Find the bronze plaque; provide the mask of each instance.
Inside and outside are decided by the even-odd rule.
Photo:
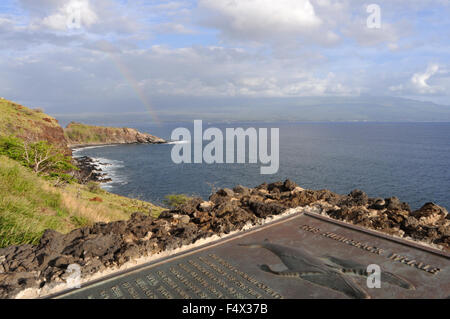
[[[204,299],[319,298],[448,298],[450,294],[450,264],[448,254],[429,248],[425,249],[402,240],[392,240],[353,226],[349,226],[312,214],[298,214],[187,252],[145,265],[133,270],[85,286],[79,289],[54,297],[61,298],[105,298]]]

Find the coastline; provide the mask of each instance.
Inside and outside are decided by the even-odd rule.
[[[129,145],[137,145],[154,144],[158,145],[163,144],[167,144],[170,142],[168,141],[163,141],[165,142],[144,143],[135,142],[131,143],[96,143],[88,144],[90,143],[84,144],[68,144],[67,147],[73,151],[89,147],[95,147],[110,146]]]
[[[131,143],[114,143],[70,144],[66,145],[72,152],[72,156],[76,166],[80,169],[79,178],[86,183],[90,181],[98,182],[102,184],[110,183],[114,181],[111,176],[104,172],[104,168],[107,166],[114,166],[114,164],[107,161],[113,161],[106,158],[106,162],[101,162],[102,159],[92,157],[83,155],[83,156],[75,154],[85,149],[105,147],[109,147],[125,145],[135,145],[156,144],[158,145],[163,144],[167,144],[170,142],[164,140],[164,142],[153,142],[141,143],[137,142]]]

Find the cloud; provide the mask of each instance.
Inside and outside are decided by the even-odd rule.
[[[427,82],[429,79],[439,71],[439,65],[435,64],[430,64],[427,68],[425,72],[422,72],[416,73],[412,76],[411,81],[413,85],[417,90],[418,92],[423,94],[426,93],[435,93],[438,89],[434,87],[431,87]]]
[[[198,46],[186,48],[172,48],[165,46],[153,46],[147,49],[122,50],[106,45],[98,46],[97,50],[62,48],[55,48],[50,52],[43,52],[26,57],[16,57],[0,62],[0,79],[3,88],[10,88],[4,94],[12,98],[20,96],[21,101],[34,101],[49,111],[60,112],[64,109],[73,112],[86,112],[94,109],[98,111],[126,111],[142,111],[143,103],[139,101],[137,92],[142,93],[149,100],[165,96],[185,98],[208,97],[213,102],[215,98],[238,97],[281,97],[347,95],[358,94],[358,87],[348,83],[338,74],[317,72],[307,68],[309,61],[299,57],[295,64],[305,67],[300,70],[277,60],[268,59],[263,55],[249,53],[241,49],[216,46]],[[154,106],[161,108],[164,104]]]
[[[80,27],[80,32],[99,35],[116,34],[120,35],[137,33],[145,30],[144,25],[141,21],[143,18],[138,7],[128,6],[117,1],[109,0],[18,0],[22,8],[28,13],[30,22],[28,26],[32,31],[49,32],[67,32]]]
[[[158,33],[163,34],[193,34],[196,32],[195,31],[180,23],[168,22],[166,23],[162,23],[156,26],[155,29]]]
[[[243,97],[276,97],[372,95],[392,94],[399,96],[414,95],[429,99],[438,98],[447,102],[450,89],[447,53],[449,49],[444,17],[449,14],[446,8],[430,6],[424,19],[419,11],[412,12],[412,8],[427,9],[417,0],[409,7],[407,1],[378,0],[382,14],[382,29],[368,29],[366,6],[358,0],[199,0],[197,4],[193,1],[162,1],[82,0],[84,16],[80,30],[66,30],[67,8],[76,0],[13,0],[22,4],[18,10],[0,12],[0,42],[4,48],[0,53],[0,87],[4,96],[62,112],[70,108],[72,112],[94,110],[98,111],[119,110],[124,106],[139,109],[136,87],[149,98],[174,96],[182,101],[190,101],[189,97],[204,97],[212,102],[214,98]],[[431,64],[427,71],[423,60],[439,61],[438,71]],[[424,66],[417,69],[411,70],[411,65]],[[179,111],[185,103],[180,103]]]
[[[98,18],[97,14],[93,10],[88,0],[70,0],[60,7],[56,13],[50,15],[43,18],[40,22],[43,26],[49,27],[50,29],[61,30],[66,30],[69,28],[74,28],[89,27],[94,24],[98,22]]]
[[[353,22],[350,22],[342,28],[342,32],[347,38],[354,39],[360,46],[377,46],[381,44],[386,44],[389,49],[394,51],[399,48],[398,43],[399,40],[411,34],[411,27],[409,23],[405,21],[396,23],[396,24],[385,22],[387,21],[382,22],[380,28],[368,28],[366,25],[366,20],[362,19],[357,19]]]
[[[411,76],[411,72],[404,76],[400,76],[396,74],[393,75],[394,79],[389,87],[390,92],[398,96],[405,96],[415,98],[433,97],[440,101],[438,102],[448,104],[448,92],[450,88],[450,70],[447,65],[444,64],[430,63],[424,71],[413,73]]]
[[[316,15],[314,7],[309,0],[279,0],[275,1],[269,0],[218,0],[214,1],[202,0],[198,0],[198,7],[205,12],[208,17],[206,23],[219,29],[227,36],[233,38],[260,40],[278,35],[289,34],[293,35],[307,32],[307,30],[319,27],[322,23],[321,19]]]
[[[198,10],[201,18],[199,22],[205,26],[214,28],[220,31],[221,38],[226,41],[270,45],[274,50],[284,49],[291,50],[294,45],[300,47],[305,45],[336,46],[343,44],[349,39],[356,41],[358,45],[371,47],[385,44],[388,49],[393,50],[399,49],[398,42],[411,34],[411,24],[408,19],[398,21],[391,13],[403,8],[405,3],[397,2],[393,3],[380,0],[382,17],[380,30],[367,27],[367,20],[369,16],[367,5],[357,0],[280,0],[276,1],[268,0],[198,0]]]

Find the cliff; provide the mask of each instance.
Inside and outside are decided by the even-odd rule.
[[[164,139],[130,128],[121,128],[94,126],[71,122],[65,129],[61,127],[56,119],[46,114],[41,109],[32,109],[0,97],[0,136],[5,136],[14,135],[24,140],[37,141],[45,140],[59,149],[65,154],[71,155],[71,147],[94,145],[119,144],[138,144],[145,143],[156,144],[167,143]]]
[[[5,99],[0,98],[0,136],[5,136],[14,135],[25,140],[36,141],[45,140],[60,149],[64,154],[71,154],[71,150],[68,148],[66,139],[64,133],[64,131],[56,119],[46,114],[41,109],[32,109]]]
[[[110,144],[139,144],[144,143],[159,144],[166,143],[165,140],[149,134],[140,132],[135,129],[129,128],[122,128],[106,127],[86,125],[84,124],[72,122],[64,129],[64,133],[70,147]]]

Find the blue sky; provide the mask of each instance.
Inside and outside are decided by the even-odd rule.
[[[450,105],[450,0],[375,0],[368,2],[356,0],[202,0],[195,1],[57,0],[1,0],[0,5],[0,95],[31,106],[40,106],[52,113],[103,112],[138,112],[144,109],[161,109],[165,107],[164,98],[180,101],[178,107],[183,108],[183,101],[196,98],[210,99],[212,107],[216,98],[265,98],[344,96],[389,96],[402,97]],[[378,6],[381,16],[379,28],[369,28],[367,7],[370,3]],[[68,24],[71,18],[75,24]]]

